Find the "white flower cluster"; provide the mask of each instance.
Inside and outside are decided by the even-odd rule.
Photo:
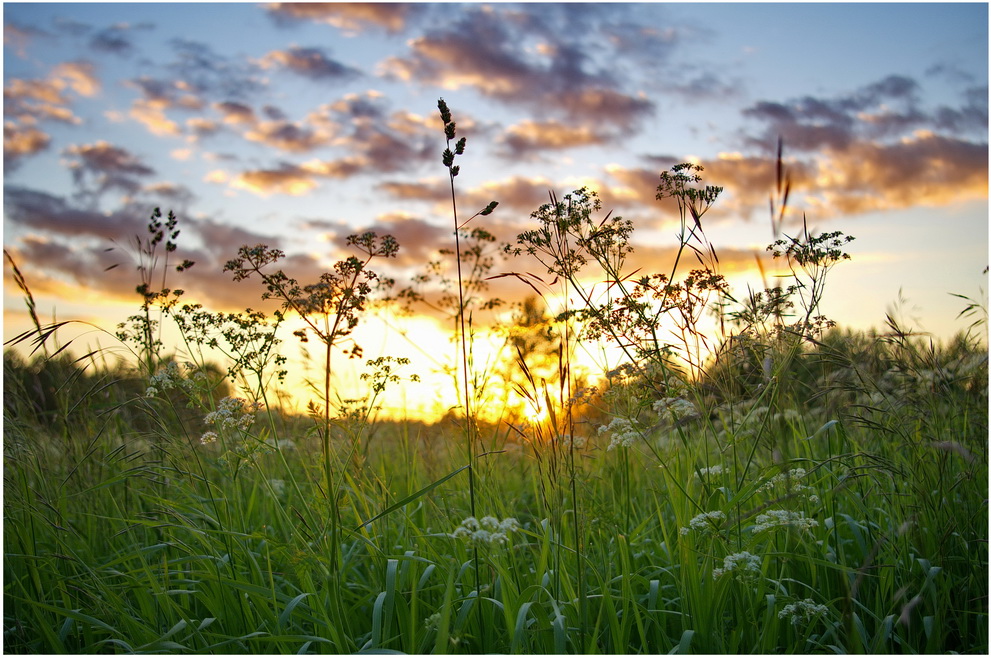
[[[808,622],[819,616],[828,614],[829,608],[822,604],[817,604],[810,598],[805,599],[785,606],[778,614],[779,619],[790,619],[790,623],[796,625],[802,622]]]
[[[519,524],[515,518],[510,517],[501,521],[491,516],[487,516],[479,520],[474,517],[468,517],[461,524],[450,536],[454,538],[465,539],[473,546],[486,545],[501,545],[505,543],[510,533],[519,529]]]
[[[770,491],[779,484],[783,484],[787,487],[789,491],[806,497],[810,503],[817,505],[820,501],[814,488],[803,483],[800,481],[807,475],[807,471],[803,468],[790,469],[787,473],[780,473],[772,477],[756,491],[761,492]]]
[[[566,449],[581,449],[585,447],[587,442],[587,437],[580,435],[557,434],[554,439],[556,443]]]
[[[261,407],[260,403],[248,403],[245,399],[234,397],[226,397],[218,401],[217,410],[209,413],[203,419],[206,424],[216,424],[222,428],[235,429],[242,431],[247,431],[255,420],[254,413]]]
[[[729,573],[733,573],[740,582],[751,581],[760,576],[761,572],[761,558],[746,551],[725,556],[723,568],[717,568],[713,570],[713,579],[717,579],[723,575]]]
[[[721,464],[717,464],[710,467],[704,467],[699,469],[695,474],[696,477],[716,476],[720,475],[724,472],[724,468]]]
[[[618,447],[631,447],[641,435],[634,422],[626,418],[615,418],[606,426],[600,426],[598,430],[599,435],[611,433],[612,437],[607,450],[612,450]]]
[[[173,361],[169,361],[165,367],[157,372],[149,378],[149,385],[146,390],[145,397],[153,397],[158,395],[160,391],[165,391],[173,389],[177,389],[189,392],[194,384],[191,381],[183,377],[178,364]]]
[[[659,415],[667,419],[681,420],[699,415],[697,409],[692,402],[683,398],[663,398],[653,403],[652,408]]]
[[[683,527],[679,530],[681,535],[687,535],[693,530],[697,531],[701,533],[711,532],[715,526],[726,520],[726,514],[718,510],[698,514],[689,521],[689,527]]]
[[[757,490],[759,492],[767,491],[773,489],[777,484],[786,483],[790,483],[792,488],[798,490],[799,487],[804,488],[809,488],[798,481],[807,476],[807,471],[803,468],[794,468],[785,473],[780,473],[772,477]]]
[[[757,516],[755,522],[753,529],[755,533],[772,528],[780,526],[793,526],[800,530],[808,530],[819,525],[815,519],[805,517],[804,512],[795,512],[787,510],[769,510],[765,513]]]
[[[772,421],[795,425],[799,424],[802,419],[800,412],[793,408],[787,408],[782,411],[772,415]]]

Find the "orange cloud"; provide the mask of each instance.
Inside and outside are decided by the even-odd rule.
[[[310,173],[297,167],[287,165],[277,169],[248,171],[240,174],[231,183],[232,187],[246,190],[258,195],[266,197],[272,194],[283,194],[291,196],[298,196],[305,195],[317,186]]]
[[[606,134],[599,132],[588,126],[577,126],[567,125],[557,120],[541,121],[526,120],[508,128],[500,140],[511,156],[523,156],[541,150],[559,150],[604,143],[610,138]]]
[[[350,33],[359,33],[368,27],[379,27],[395,34],[403,29],[409,16],[419,9],[413,5],[385,3],[270,3],[265,7],[277,19],[309,20],[328,24]]]
[[[37,128],[29,127],[18,127],[14,122],[5,122],[3,147],[4,151],[4,167],[15,167],[24,156],[30,155],[45,149],[50,144],[50,136]]]

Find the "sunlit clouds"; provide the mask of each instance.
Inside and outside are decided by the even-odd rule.
[[[496,212],[468,223],[493,233],[494,275],[535,266],[530,260],[504,261],[498,248],[532,226],[531,213],[550,199],[584,186],[598,193],[603,209],[634,221],[632,267],[658,272],[671,265],[679,218],[672,203],[655,199],[660,173],[685,160],[702,165],[705,182],[724,189],[705,221],[717,244],[720,266],[736,285],[762,286],[757,262],[771,238],[768,204],[778,182],[777,149],[780,139],[790,193],[784,230],[796,232],[803,224],[865,237],[855,244],[875,266],[887,255],[885,279],[832,295],[876,294],[874,314],[836,319],[861,326],[878,325],[902,278],[913,281],[907,292],[951,334],[955,312],[947,292],[974,292],[986,282],[988,159],[987,7],[983,5],[852,5],[836,8],[836,23],[805,35],[802,49],[786,49],[763,34],[793,35],[766,5],[277,3],[262,5],[37,4],[4,5],[4,242],[46,310],[98,298],[110,327],[134,309],[135,263],[123,257],[155,207],[180,214],[177,258],[196,260],[195,268],[177,279],[190,299],[228,311],[260,306],[260,289],[233,282],[222,266],[243,245],[265,244],[286,251],[285,270],[307,284],[347,254],[343,241],[354,232],[372,230],[397,237],[401,251],[382,271],[405,286],[433,261],[450,277],[443,251],[453,248],[451,185],[440,159],[445,141],[436,99],[445,98],[467,143],[455,192],[461,222],[496,200]],[[8,285],[4,303],[9,335],[25,329],[20,295]],[[517,304],[531,291],[510,278],[491,281],[491,293]],[[906,253],[928,253],[926,264],[907,265]],[[835,44],[868,41],[876,45],[852,52]],[[951,225],[956,239],[918,241],[921,235],[949,235]],[[422,292],[434,301],[442,292],[436,287]],[[847,268],[856,281],[857,253]]]

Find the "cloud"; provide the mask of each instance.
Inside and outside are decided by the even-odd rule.
[[[49,135],[34,127],[22,127],[13,122],[4,121],[3,157],[4,167],[8,172],[16,169],[24,158],[44,150],[49,146],[51,139]]]
[[[3,28],[4,40],[4,46],[10,48],[15,52],[17,56],[23,59],[27,57],[27,49],[31,42],[40,37],[50,37],[51,35],[44,31],[34,26],[23,25],[5,19]]]
[[[971,142],[924,131],[893,144],[857,143],[845,155],[823,163],[817,181],[825,180],[826,184],[817,185],[821,193],[813,195],[812,202],[820,213],[854,214],[872,211],[924,206],[938,207],[969,200],[986,199],[988,194],[988,144]]]
[[[328,144],[332,136],[321,131],[308,129],[297,123],[285,121],[270,121],[266,122],[257,122],[252,128],[245,132],[244,136],[250,141],[261,143],[280,150],[290,152],[307,152]]]
[[[783,103],[762,101],[744,110],[744,115],[765,125],[756,135],[745,136],[744,142],[768,154],[780,134],[795,163],[792,169],[795,181],[793,201],[822,217],[906,208],[917,205],[942,206],[956,201],[987,198],[987,86],[964,89],[960,105],[927,107],[920,102],[921,88],[917,80],[893,74],[845,94],[828,98],[804,97]],[[747,171],[771,171],[772,160],[767,155],[758,167],[760,159],[733,163],[713,163],[713,174],[726,174],[741,197],[753,182],[740,175]]]
[[[145,125],[152,134],[160,136],[175,136],[183,134],[181,126],[167,115],[165,111],[176,109],[190,111],[202,109],[204,102],[187,83],[181,80],[171,80],[144,76],[127,81],[126,85],[139,89],[141,96],[133,101],[129,113],[131,118]]]
[[[169,42],[175,52],[176,60],[166,65],[167,71],[200,98],[211,100],[243,100],[254,96],[266,88],[266,84],[259,74],[261,68],[250,59],[238,57],[228,57],[217,52],[205,43],[177,38]]]
[[[584,146],[603,144],[609,141],[610,135],[595,130],[588,126],[572,126],[556,120],[542,121],[525,120],[506,129],[505,133],[498,139],[504,157],[516,159],[520,158],[527,159],[546,150],[562,150]]]
[[[135,25],[120,23],[100,30],[89,39],[89,47],[98,52],[114,54],[123,57],[131,56],[136,51],[132,33],[138,31],[147,31],[153,29],[152,24],[144,23]]]
[[[453,241],[453,231],[451,227],[442,228],[419,217],[403,212],[397,212],[380,216],[372,225],[356,230],[348,230],[348,234],[373,231],[380,235],[393,235],[401,247],[394,264],[400,267],[412,266],[421,269],[429,261],[437,257],[437,251],[442,248],[450,248]]]
[[[218,110],[222,115],[222,119],[225,124],[254,124],[257,120],[252,108],[244,104],[231,101],[225,101],[214,104],[214,108]]]
[[[69,204],[64,198],[40,191],[18,186],[7,185],[4,189],[4,207],[5,220],[35,232],[42,231],[69,237],[93,237],[108,241],[132,234],[137,222],[134,208],[123,208],[111,213],[84,209]]]
[[[265,6],[271,16],[276,22],[284,25],[298,21],[309,21],[328,24],[338,28],[349,34],[358,34],[370,28],[379,28],[393,34],[401,32],[406,26],[410,18],[421,12],[423,8],[419,5],[399,3],[271,3]]]
[[[846,94],[825,98],[806,96],[786,102],[760,101],[744,110],[743,115],[764,124],[764,130],[746,139],[749,145],[768,150],[773,149],[779,135],[792,150],[811,151],[824,148],[843,150],[862,140],[898,139],[920,129],[943,130],[959,134],[983,135],[986,140],[987,128],[987,100],[986,87],[966,91],[963,106],[955,108],[943,105],[930,109],[924,108],[919,100],[921,89],[916,80],[903,76],[891,75]]]
[[[570,119],[611,126],[626,133],[633,131],[641,120],[653,113],[655,106],[649,99],[620,91],[616,71],[596,71],[586,43],[568,42],[559,37],[542,42],[535,48],[523,48],[520,43],[536,38],[547,38],[550,33],[542,21],[531,15],[516,14],[506,9],[509,21],[493,15],[498,10],[490,6],[465,10],[450,27],[432,29],[409,42],[409,56],[388,58],[380,66],[381,73],[390,78],[453,89],[471,87],[483,95],[506,103],[533,108],[541,112],[553,112]]]
[[[127,150],[110,144],[103,140],[89,145],[72,145],[63,150],[63,154],[70,157],[69,167],[74,181],[82,195],[96,197],[105,192],[114,188],[133,194],[141,188],[141,183],[136,179],[154,174],[154,170],[143,163]],[[91,180],[96,186],[89,187]]]
[[[317,184],[312,173],[298,166],[284,163],[275,168],[255,170],[243,172],[235,177],[231,183],[232,187],[246,190],[260,196],[266,197],[275,194],[282,194],[292,196],[299,196],[307,194],[315,188]]]
[[[133,242],[134,236],[144,237],[151,205],[130,202],[110,212],[82,209],[63,198],[41,191],[9,185],[4,188],[5,220],[28,232],[10,246],[36,294],[51,293],[65,299],[89,298],[94,295],[102,301],[140,302],[134,290],[138,282],[134,267],[138,264]],[[261,285],[233,283],[230,273],[222,272],[226,260],[234,256],[241,245],[267,244],[278,249],[282,242],[280,236],[268,236],[205,218],[189,218],[180,213],[178,227],[181,231],[178,251],[168,259],[174,264],[188,258],[196,262],[196,269],[183,276],[170,269],[168,284],[185,288],[186,298],[208,304],[215,310],[242,310],[247,306],[260,307]],[[301,276],[304,281],[316,280],[321,270],[318,262],[307,256],[290,256],[282,266],[291,266],[293,276]],[[166,183],[148,186],[143,192],[171,202],[184,203],[190,193],[181,186]],[[247,292],[256,303],[244,303]]]
[[[311,48],[292,47],[283,51],[273,51],[261,58],[260,65],[264,68],[282,67],[309,79],[320,81],[327,80],[341,80],[353,78],[360,75],[359,71],[332,59],[320,48]]]
[[[92,96],[99,92],[100,84],[95,75],[95,66],[90,62],[82,60],[62,63],[54,66],[46,79],[37,79],[25,80],[16,78],[10,79],[4,90],[4,115],[19,125],[34,126],[43,121],[53,121],[70,124],[80,124],[81,120],[75,115],[72,109],[73,100],[67,92],[71,92],[81,96]]]

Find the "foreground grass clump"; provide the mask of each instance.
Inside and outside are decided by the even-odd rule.
[[[987,457],[982,374],[960,376],[928,407],[884,412],[899,429],[883,432],[875,419],[829,419],[823,405],[802,408],[738,403],[650,437],[660,458],[636,445],[607,449],[613,436],[589,437],[579,461],[583,517],[547,515],[535,451],[498,427],[478,428],[491,453],[475,491],[486,518],[472,518],[464,472],[365,526],[366,521],[460,467],[456,427],[384,423],[360,466],[351,468],[337,503],[342,531],[337,578],[313,521],[330,513],[322,495],[321,437],[304,438],[306,421],[286,418],[281,442],[235,462],[230,449],[183,438],[180,424],[155,413],[159,400],[121,406],[112,398],[128,396],[126,381],[103,389],[109,399],[98,405],[89,393],[110,373],[78,373],[61,392],[71,403],[67,410],[31,408],[31,387],[45,385],[45,369],[70,366],[5,358],[4,625],[6,651],[24,653],[119,651],[262,652],[393,650],[407,652],[727,652],[840,651],[944,653],[987,650]],[[566,546],[575,523],[582,524],[581,561]],[[831,337],[853,349],[867,336]],[[584,578],[583,622],[577,597],[579,570]],[[134,417],[118,423],[114,415],[131,407]],[[477,548],[482,582],[470,565]],[[980,361],[983,352],[973,350],[961,356]],[[74,394],[88,401],[71,409]]]
[[[506,247],[502,272],[485,246],[495,238],[469,223],[494,211],[495,202],[465,221],[457,213],[454,160],[466,151],[449,110],[441,100],[454,221],[456,280],[437,262],[416,284],[440,278],[440,307],[453,324],[451,413],[439,423],[378,421],[376,405],[385,390],[412,380],[406,359],[383,355],[366,360],[365,396],[343,399],[331,382],[337,358],[364,356],[353,338],[365,312],[392,283],[368,268],[400,249],[391,237],[365,233],[347,239],[356,253],[309,285],[278,268],[284,254],[263,245],[243,247],[225,267],[235,280],[261,281],[263,297],[281,305],[277,312],[216,313],[181,301],[182,291],[165,286],[179,220],[154,211],[147,240],[136,240],[141,310],[117,329],[122,346],[134,348],[132,360],[108,364],[105,352],[73,357],[55,342],[58,327],[37,327],[11,342],[36,345],[35,358],[4,354],[4,649],[11,653],[767,653],[806,652],[935,653],[988,651],[988,365],[986,341],[967,334],[942,347],[905,331],[891,318],[885,334],[844,333],[818,313],[828,272],[847,257],[841,233],[781,235],[768,249],[792,275],[779,286],[735,299],[718,270],[717,252],[705,237],[703,219],[722,189],[703,185],[698,165],[679,165],[661,175],[657,199],[675,204],[680,220],[676,258],[668,272],[648,274],[628,268],[632,223],[601,212],[595,193],[579,189],[534,211],[532,228]],[[488,278],[515,277],[545,299],[567,300],[548,318],[529,300],[507,340],[516,357],[497,367],[477,362],[474,346]],[[279,404],[286,357],[281,331],[290,316],[303,323],[294,336],[320,350],[306,417],[290,415]],[[571,366],[574,352],[590,342],[612,343],[625,357],[592,385]],[[498,376],[542,414],[527,421],[507,407],[501,424],[486,424],[476,410],[500,404],[487,387]],[[774,226],[781,229],[789,187],[780,169]],[[183,342],[167,350],[160,338],[161,322],[174,322]],[[715,306],[723,332],[705,334],[701,318]],[[429,298],[412,286],[398,295],[411,305]],[[8,255],[32,312],[31,291]],[[699,267],[681,272],[682,255],[694,257]]]

